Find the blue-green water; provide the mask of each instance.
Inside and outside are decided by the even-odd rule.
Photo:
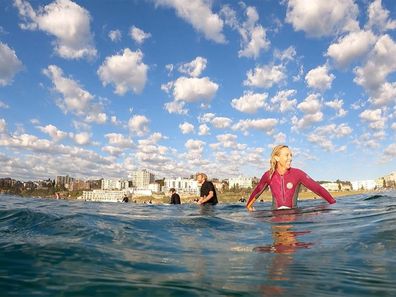
[[[352,196],[338,199],[336,205],[327,205],[323,200],[300,201],[298,210],[270,211],[270,203],[256,203],[256,212],[248,213],[242,204],[220,204],[214,207],[201,207],[197,205],[144,205],[116,203],[97,203],[0,196],[0,296],[316,296],[396,296],[396,192],[381,194]]]

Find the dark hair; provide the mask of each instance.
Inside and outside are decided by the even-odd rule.
[[[170,191],[171,192],[175,192],[176,191],[175,188],[170,188],[169,192]]]

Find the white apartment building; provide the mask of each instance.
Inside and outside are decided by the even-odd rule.
[[[373,180],[362,180],[360,181],[353,181],[351,182],[353,190],[358,190],[362,189],[367,190],[372,190],[376,187],[377,183]]]
[[[324,183],[320,185],[325,188],[328,191],[337,191],[341,190],[339,188],[339,184],[334,182],[330,182],[328,183]]]
[[[177,178],[165,178],[164,183],[164,192],[168,192],[170,188],[175,188],[177,192],[181,193],[198,194],[199,194],[199,187],[197,181],[193,179],[188,179],[179,177]]]
[[[123,180],[107,179],[103,179],[101,185],[101,189],[104,190],[118,190],[127,189],[129,186],[129,181],[127,180]]]
[[[121,202],[125,194],[129,196],[129,191],[125,190],[94,190],[92,191],[83,191],[82,199],[86,201],[90,201],[109,202]]]
[[[235,187],[236,188],[252,188],[253,186],[253,178],[249,177],[239,176],[237,177],[235,177],[229,178],[229,187],[230,189]]]
[[[155,182],[155,178],[154,174],[151,173],[144,169],[145,170],[136,171],[132,172],[130,176],[130,177],[132,181],[132,186],[138,188],[147,188],[148,185],[153,183]]]

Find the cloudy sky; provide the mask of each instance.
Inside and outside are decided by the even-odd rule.
[[[352,180],[377,178],[396,170],[396,4],[394,0],[311,0],[266,0],[246,1],[218,0],[179,0],[52,1],[0,0],[0,177],[13,177],[21,180],[47,178],[67,174],[79,178],[126,178],[131,171],[145,168],[155,173],[157,178],[185,176],[204,170],[211,177],[225,178],[238,175],[260,176],[267,168],[272,146],[282,143],[288,144],[294,152],[293,166],[304,170],[317,180]]]

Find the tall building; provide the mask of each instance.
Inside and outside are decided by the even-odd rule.
[[[145,170],[135,171],[131,173],[132,186],[136,188],[147,188],[148,185],[155,182],[155,178],[154,174],[151,173],[144,169]]]
[[[55,183],[56,186],[62,186],[66,188],[69,188],[69,185],[76,180],[74,179],[76,178],[69,177],[68,175],[66,176],[56,176]]]
[[[104,190],[116,190],[127,189],[129,186],[129,181],[125,180],[118,180],[108,179],[104,179],[102,180],[101,189]]]

